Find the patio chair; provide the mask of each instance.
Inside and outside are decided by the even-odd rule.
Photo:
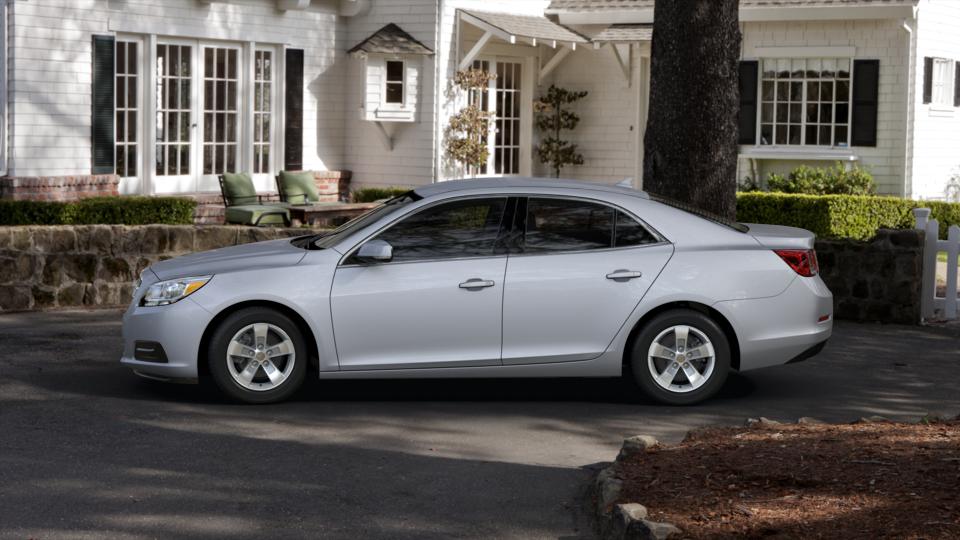
[[[319,202],[320,198],[312,172],[299,172],[281,171],[275,178],[280,198],[282,202],[296,205],[304,205],[315,204]]]
[[[225,222],[230,223],[256,226],[267,225],[290,225],[290,217],[289,212],[281,203],[264,203],[262,196],[258,195],[250,176],[245,173],[226,173],[218,177],[222,196],[225,207]]]

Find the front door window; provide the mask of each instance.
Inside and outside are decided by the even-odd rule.
[[[239,141],[238,95],[239,83],[238,49],[223,47],[204,47],[203,105],[203,174],[207,176],[239,171],[237,161]]]
[[[494,114],[494,118],[488,138],[489,155],[487,164],[481,167],[480,174],[489,175],[517,175],[521,173],[520,153],[521,141],[521,97],[522,63],[512,61],[476,60],[473,65],[473,69],[496,73],[496,77],[490,83],[487,91],[479,94],[471,94],[470,101],[482,109]]]

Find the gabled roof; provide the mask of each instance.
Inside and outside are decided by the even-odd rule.
[[[469,22],[477,22],[495,29],[506,35],[530,39],[571,43],[589,43],[588,39],[573,31],[542,16],[531,16],[468,10],[460,10],[462,14],[466,16]]]
[[[394,23],[390,23],[379,30],[352,48],[348,52],[352,54],[357,52],[391,54],[409,54],[432,55],[433,51],[414,38]]]
[[[548,13],[571,12],[589,12],[623,10],[650,8],[654,7],[654,0],[552,0],[546,11]],[[741,7],[801,7],[862,6],[900,5],[909,5],[914,4],[915,0],[740,0]]]

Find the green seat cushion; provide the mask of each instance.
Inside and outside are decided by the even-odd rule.
[[[278,206],[264,205],[240,205],[227,207],[225,211],[225,218],[227,223],[250,225],[285,225],[289,220],[289,212],[285,209]]]
[[[314,176],[311,172],[292,172],[282,171],[279,175],[279,181],[285,201],[290,203],[301,204],[315,202],[319,201],[319,194],[315,185]]]
[[[254,204],[258,202],[257,193],[250,175],[246,173],[223,173],[223,188],[227,206]]]

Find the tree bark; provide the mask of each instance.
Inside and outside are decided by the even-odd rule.
[[[739,97],[738,82],[738,65],[741,43],[738,15],[738,0],[656,0],[651,58],[649,111],[644,143],[644,187],[647,191],[677,200],[730,219],[735,219],[736,207]]]

